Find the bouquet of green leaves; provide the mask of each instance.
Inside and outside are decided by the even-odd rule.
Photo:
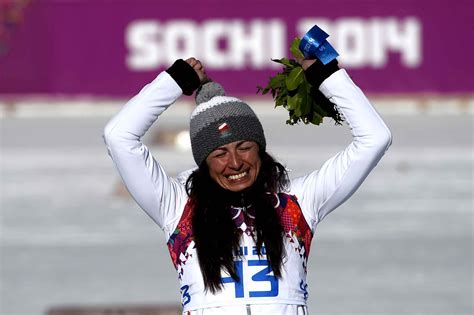
[[[322,122],[324,117],[332,117],[336,124],[341,124],[342,119],[335,107],[319,90],[318,87],[313,87],[306,79],[303,68],[296,60],[305,58],[299,48],[300,40],[297,36],[291,44],[290,51],[295,59],[281,58],[283,59],[273,59],[271,60],[284,66],[283,71],[270,78],[268,85],[264,87],[257,86],[257,93],[267,94],[270,91],[275,102],[275,107],[282,106],[289,111],[289,119],[285,122],[291,125],[296,124],[301,121],[306,124],[312,123],[318,125]]]

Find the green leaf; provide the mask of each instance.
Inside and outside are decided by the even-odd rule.
[[[305,80],[303,68],[301,67],[295,67],[289,74],[285,81],[287,89],[291,91],[292,90],[296,90],[301,83]]]
[[[304,54],[300,51],[299,46],[300,42],[301,42],[300,38],[296,37],[295,37],[291,44],[290,50],[295,59],[304,58]]]
[[[319,115],[323,117],[327,117],[328,115],[326,111],[317,104],[313,104],[313,111]]]
[[[289,119],[285,122],[288,124],[293,125],[297,123],[299,119],[299,118],[294,115],[294,111],[293,110],[289,110]]]
[[[270,88],[274,89],[282,87],[286,78],[286,76],[282,74],[278,74],[270,79],[269,86]]]
[[[315,112],[313,112],[313,116],[311,122],[313,124],[318,125],[323,122],[323,117],[318,114]]]
[[[287,101],[288,109],[293,110],[295,111],[295,115],[299,116],[297,117],[301,116],[301,104],[303,100],[304,97],[305,96],[299,93],[294,94],[296,95],[290,96],[287,99]]]
[[[299,86],[297,94],[299,95],[300,101],[300,109],[299,111],[301,116],[305,116],[309,114],[311,111],[312,105],[312,100],[310,96],[307,92],[307,90],[304,84],[303,84]]]
[[[294,67],[294,64],[287,58],[283,58],[279,59],[272,59],[272,61],[275,61],[273,62],[279,63],[292,68]]]
[[[277,94],[275,98],[274,96],[275,102],[275,107],[279,106],[283,106],[286,107],[287,103],[287,94],[282,92],[282,93]]]
[[[270,90],[270,87],[268,86],[264,88],[260,86],[257,86],[257,94],[260,93],[263,95],[267,94]]]

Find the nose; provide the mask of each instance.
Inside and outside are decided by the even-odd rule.
[[[243,162],[240,156],[237,152],[230,152],[230,156],[229,167],[233,169],[234,170],[239,170],[242,168]]]

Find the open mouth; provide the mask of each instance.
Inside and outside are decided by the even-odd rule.
[[[249,173],[246,171],[238,174],[232,175],[227,176],[228,179],[233,180],[238,180],[246,176]]]

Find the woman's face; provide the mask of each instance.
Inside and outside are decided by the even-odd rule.
[[[257,143],[253,141],[247,141],[236,141],[219,147],[210,153],[206,160],[211,178],[223,188],[235,192],[241,191],[251,186],[256,180],[260,170],[261,164],[261,160],[259,154],[259,147]]]

